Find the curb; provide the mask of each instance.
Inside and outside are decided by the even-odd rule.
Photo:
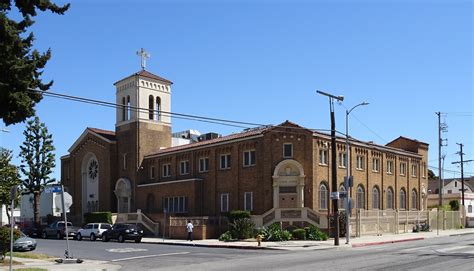
[[[424,237],[419,237],[415,238],[406,239],[396,240],[387,241],[373,242],[367,243],[353,244],[352,246],[353,248],[369,246],[376,245],[380,245],[393,243],[397,243],[413,241],[423,240],[426,238]]]
[[[459,233],[448,235],[451,237],[459,236],[470,235],[474,234],[474,232],[469,232],[465,233]]]
[[[169,245],[178,246],[201,247],[213,248],[217,248],[238,249],[246,249],[255,250],[268,249],[277,250],[277,248],[267,247],[259,246],[261,247],[255,246],[248,246],[228,245],[209,245],[205,244],[187,243],[177,243],[157,242],[149,242],[141,240],[143,241],[140,243],[153,244]]]

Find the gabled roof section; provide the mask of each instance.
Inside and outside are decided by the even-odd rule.
[[[116,141],[116,136],[114,131],[106,130],[95,128],[88,127],[87,129],[88,129],[93,132],[98,134],[98,135],[103,137],[111,141]]]
[[[67,151],[71,153],[86,137],[89,134],[93,135],[103,140],[108,143],[112,144],[116,143],[116,139],[115,132],[107,130],[100,129],[87,127],[83,133],[81,135]]]
[[[418,153],[418,149],[423,149],[427,150],[429,145],[429,144],[413,139],[401,136],[396,139],[386,144],[386,146],[397,148],[409,151],[411,152]]]
[[[136,76],[140,76],[156,80],[172,85],[174,83],[164,78],[151,73],[145,70],[141,70],[137,72],[118,81],[113,84],[115,85],[122,81],[130,78]]]
[[[242,132],[229,135],[209,140],[182,145],[168,148],[160,150],[153,154],[148,155],[147,157],[157,156],[169,153],[188,150],[200,147],[227,142],[229,141],[238,140],[250,137],[258,136],[275,129],[287,128],[296,129],[300,129],[307,132],[313,133],[312,131],[287,120],[281,124],[274,126],[270,125],[257,127],[256,128],[246,129]]]
[[[313,133],[313,131],[307,128],[301,126],[295,123],[288,120],[286,120],[286,121],[278,125],[272,127],[272,129],[284,128],[299,129],[302,131],[307,131],[305,132]]]

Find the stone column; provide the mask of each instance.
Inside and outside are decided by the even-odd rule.
[[[275,184],[273,186],[273,208],[279,208],[279,186]]]
[[[298,185],[297,190],[298,188],[298,203],[297,201],[298,207],[299,207],[303,208],[304,206],[304,185]]]

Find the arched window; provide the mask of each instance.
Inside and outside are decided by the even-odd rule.
[[[339,209],[345,209],[345,198],[340,198],[338,201]],[[346,190],[345,189],[344,185],[340,185],[339,190],[340,194],[344,194]]]
[[[365,209],[365,191],[362,185],[358,185],[357,190],[357,204],[356,208],[361,209]]]
[[[413,189],[411,195],[411,208],[415,210],[417,209],[417,193],[416,189]]]
[[[403,187],[400,191],[400,198],[399,209],[406,209],[406,193],[404,188]]]
[[[320,186],[319,191],[320,189],[319,194],[320,198],[319,199],[319,203],[320,209],[328,209],[328,189],[326,185],[327,184],[322,183]]]
[[[152,120],[153,120],[154,116],[154,99],[152,95],[149,95],[149,119]]]
[[[156,120],[159,121],[161,120],[161,101],[160,97],[156,97]]]
[[[387,209],[394,209],[394,203],[393,190],[390,186],[387,191]]]
[[[131,105],[130,96],[127,96],[127,119],[130,120],[131,118]]]
[[[155,208],[155,199],[154,195],[150,193],[150,194],[147,195],[146,206],[146,212],[149,213],[153,212]]]
[[[373,189],[372,194],[373,192],[372,199],[372,209],[380,209],[380,192],[378,187],[376,186],[374,186]]]
[[[126,99],[124,96],[122,99],[122,120],[124,121],[128,120],[125,118],[127,117],[126,112]]]

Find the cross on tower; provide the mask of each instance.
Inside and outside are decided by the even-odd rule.
[[[141,66],[142,70],[145,70],[146,64],[146,59],[150,57],[150,54],[147,52],[142,48],[141,49],[141,50],[136,52],[137,55],[140,56],[141,60]]]

